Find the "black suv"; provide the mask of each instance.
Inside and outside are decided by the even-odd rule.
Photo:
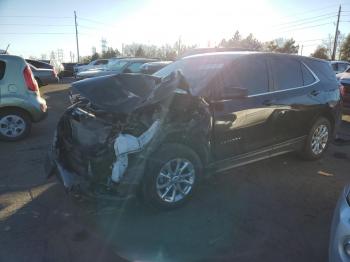
[[[298,151],[307,159],[317,159],[323,155],[339,123],[341,108],[339,85],[328,62],[316,59],[291,55],[245,52],[222,52],[188,56],[169,65],[151,76],[139,74],[122,74],[99,77],[73,83],[72,88],[80,94],[78,102],[68,108],[60,120],[46,167],[48,175],[59,174],[67,190],[88,193],[98,197],[110,196],[123,199],[139,189],[146,201],[160,208],[171,208],[181,205],[191,197],[201,179],[213,173],[292,151]]]

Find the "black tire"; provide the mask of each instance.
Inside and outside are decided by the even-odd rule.
[[[41,81],[38,77],[35,77],[36,82],[37,80],[38,86],[39,88],[43,86],[42,82]]]
[[[162,145],[160,149],[156,153],[151,156],[149,161],[147,167],[142,187],[143,199],[149,204],[154,207],[158,209],[165,210],[176,208],[181,206],[191,199],[197,188],[200,181],[201,176],[203,168],[201,161],[197,154],[193,150],[186,146],[179,144],[170,143]],[[157,192],[157,180],[160,175],[160,171],[166,164],[175,159],[182,159],[191,163],[187,166],[193,167],[194,173],[194,181],[190,190],[186,195],[181,194],[183,198],[177,201],[172,202],[168,202],[162,199],[160,195]],[[176,186],[174,184],[174,189]]]
[[[9,141],[12,142],[20,140],[26,137],[30,134],[31,128],[31,120],[29,116],[25,111],[17,109],[7,109],[0,111],[0,139],[5,141]],[[6,124],[1,122],[4,121],[5,123],[5,119],[10,117],[11,120],[11,116],[15,116],[17,117],[19,122],[16,124],[20,124],[21,128],[23,125],[23,129],[19,129],[22,131],[18,133],[18,128],[15,132],[19,134],[14,136],[11,135],[14,131],[8,133],[9,135],[3,134],[6,130]]]
[[[323,117],[319,117],[315,122],[310,130],[310,131],[307,137],[304,148],[302,152],[302,157],[307,160],[315,160],[321,158],[327,149],[329,145],[331,138],[332,130],[331,125],[329,120]],[[323,149],[318,153],[315,153],[315,149],[314,151],[312,146],[313,140],[313,138],[317,129],[321,127],[322,126],[327,128],[327,130],[328,134],[326,143],[324,147],[320,147]]]

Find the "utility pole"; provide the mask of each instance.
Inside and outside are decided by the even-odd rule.
[[[336,50],[337,46],[338,32],[339,23],[341,11],[341,6],[340,4],[339,8],[337,20],[336,29],[335,33],[334,42],[332,56],[332,60],[335,60]]]
[[[303,44],[301,47],[301,55],[300,53],[301,57],[303,53]]]
[[[75,24],[76,38],[77,54],[77,61],[79,64],[79,56],[80,58],[79,52],[79,48],[78,35],[77,24],[77,20],[76,11],[74,11]]]

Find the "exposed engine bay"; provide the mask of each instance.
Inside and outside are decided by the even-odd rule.
[[[139,74],[126,74],[102,77],[76,82],[73,86],[74,92],[79,93],[79,97],[73,105],[68,108],[59,121],[47,170],[48,175],[52,173],[55,166],[68,191],[73,190],[76,185],[85,185],[89,188],[101,185],[108,188],[112,185],[131,184],[138,185],[141,180],[150,156],[170,134],[185,134],[189,136],[193,130],[199,130],[207,137],[210,129],[210,116],[206,102],[189,94],[186,81],[180,72],[175,72],[165,78],[161,79]],[[205,125],[203,129],[198,129],[199,124]]]

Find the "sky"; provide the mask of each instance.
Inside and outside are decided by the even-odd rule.
[[[4,49],[10,44],[9,50],[11,54],[20,55],[26,58],[32,56],[39,58],[45,53],[48,58],[51,51],[63,50],[65,62],[71,60],[70,54],[74,54],[76,59],[76,43],[74,21],[74,10],[77,14],[80,56],[91,55],[93,45],[100,53],[102,37],[107,40],[107,45],[121,50],[123,44],[140,43],[157,45],[172,44],[181,37],[182,43],[202,47],[214,46],[219,43],[222,38],[231,38],[237,29],[243,37],[251,33],[260,41],[268,41],[278,38],[294,38],[299,45],[303,45],[303,55],[308,55],[330,35],[334,36],[337,12],[341,3],[342,9],[339,30],[345,34],[350,33],[350,0],[344,0],[246,0],[213,0],[209,1],[185,0],[101,0],[97,1],[75,0],[44,1],[40,0],[0,0],[0,49]]]

